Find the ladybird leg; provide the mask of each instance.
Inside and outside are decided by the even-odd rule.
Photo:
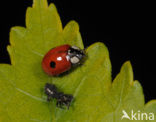
[[[50,100],[51,96],[48,96],[47,99],[48,103]]]
[[[57,101],[56,106],[60,108],[61,106],[61,105],[60,101]]]
[[[67,104],[67,108],[69,111],[69,108],[70,104]]]
[[[69,101],[66,105],[68,109],[69,109],[69,108],[71,104]]]
[[[59,105],[60,105],[58,101],[57,100],[56,106],[59,107]]]
[[[62,102],[58,101],[57,100],[56,106],[62,109],[64,109],[62,105]]]
[[[62,102],[60,102],[60,108],[63,109],[64,109]]]

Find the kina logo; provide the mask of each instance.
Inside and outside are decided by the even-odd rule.
[[[121,120],[127,119],[130,120],[154,120],[154,113],[150,112],[152,113],[146,113],[142,112],[139,110],[136,112],[135,113],[132,109],[129,115],[125,110],[122,110],[122,114],[123,114],[121,118]]]

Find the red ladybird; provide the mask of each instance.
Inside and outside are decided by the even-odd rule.
[[[71,46],[67,44],[66,45],[62,45],[54,48],[49,51],[44,57],[42,61],[42,67],[45,72],[49,75],[56,76],[60,74],[69,70],[73,65],[80,64],[81,61],[85,55],[84,50],[82,50],[79,48],[75,46]]]

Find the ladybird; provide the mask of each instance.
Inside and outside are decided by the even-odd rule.
[[[42,61],[42,67],[45,73],[47,73],[49,75],[53,76],[57,76],[71,69],[71,67],[75,65],[80,64],[80,63],[85,56],[85,53],[83,49],[82,51],[79,47],[73,46],[71,46],[67,44],[63,45],[62,45],[54,48],[48,51],[44,57]]]
[[[48,97],[47,96],[47,101],[50,101],[51,98],[56,99],[57,103],[56,102],[57,107],[64,108],[62,107],[63,105],[67,106],[68,110],[70,105],[70,104],[73,99],[73,96],[69,94],[65,94],[61,92],[58,92],[58,91],[55,85],[53,84],[46,83],[45,88],[45,93]]]

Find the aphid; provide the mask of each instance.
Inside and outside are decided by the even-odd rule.
[[[42,61],[42,67],[45,72],[49,75],[56,76],[71,69],[72,66],[75,65],[80,64],[80,63],[85,56],[85,52],[79,48],[75,46],[71,46],[67,44],[66,45],[62,45],[54,48],[49,51],[44,57]]]
[[[58,92],[58,91],[55,85],[47,83],[45,86],[45,94],[48,96],[47,99],[49,102],[51,98],[54,99],[56,99],[57,103],[56,102],[57,107],[64,108],[62,107],[63,105],[67,106],[68,110],[70,105],[70,104],[73,99],[73,96],[69,94],[65,94],[61,92]]]

